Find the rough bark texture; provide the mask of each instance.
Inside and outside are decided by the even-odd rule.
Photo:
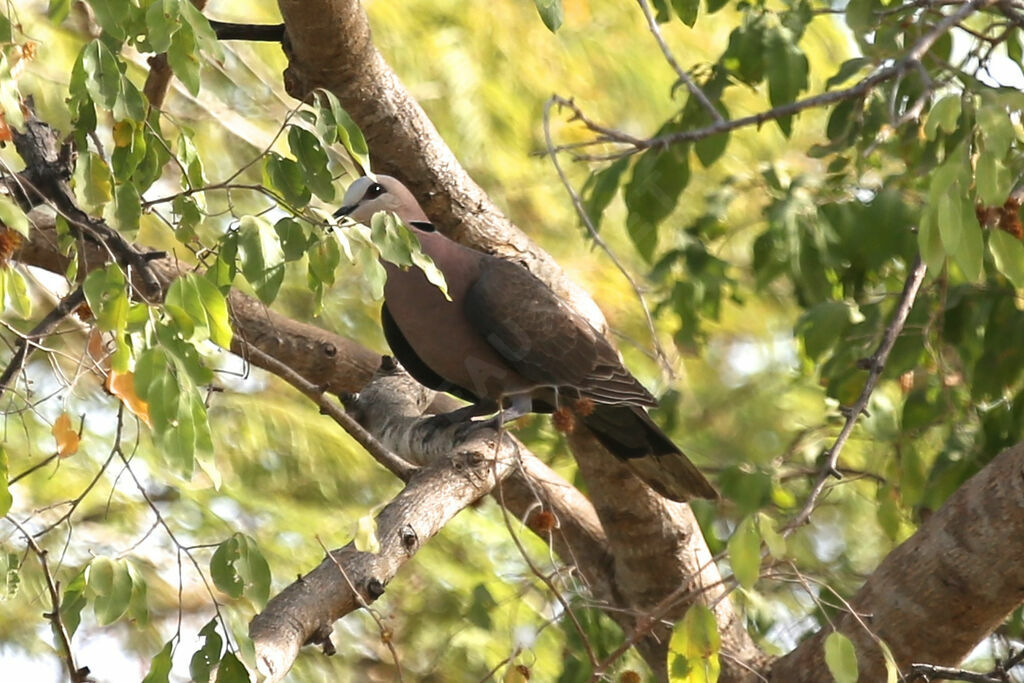
[[[914,535],[888,555],[851,601],[854,614],[843,614],[837,621],[837,628],[853,640],[857,652],[861,682],[885,681],[885,664],[876,638],[887,643],[902,673],[914,662],[955,666],[1012,611],[1024,600],[1024,473],[1024,444],[1019,444],[1001,453],[984,469],[963,485]],[[822,680],[824,666],[823,641],[829,632],[823,629],[775,664],[770,680],[782,683],[809,683]]]
[[[600,329],[607,328],[602,313],[585,291],[568,279],[551,257],[510,222],[458,162],[418,103],[414,100],[374,46],[367,18],[358,0],[278,0],[286,24],[287,50],[291,62],[284,76],[287,92],[298,99],[306,99],[316,87],[332,91],[362,130],[370,147],[374,171],[395,176],[408,186],[438,228],[457,241],[522,262]]]

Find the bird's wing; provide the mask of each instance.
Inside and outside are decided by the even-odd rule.
[[[656,405],[655,399],[623,365],[612,345],[582,317],[576,313],[547,286],[522,266],[499,258],[489,257],[482,264],[480,277],[467,291],[464,309],[468,321],[485,340],[522,376],[541,385],[554,387],[564,395],[588,399],[604,404]]]

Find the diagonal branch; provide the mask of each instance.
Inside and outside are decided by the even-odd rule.
[[[554,147],[554,151],[559,152],[611,142],[626,145],[621,149],[605,154],[577,154],[576,158],[582,160],[610,160],[629,156],[645,149],[695,141],[741,128],[760,125],[766,122],[791,116],[806,110],[821,107],[842,101],[863,97],[878,85],[901,77],[911,69],[915,68],[936,42],[954,26],[973,14],[996,3],[998,0],[970,0],[963,3],[956,12],[948,15],[917,41],[902,58],[877,69],[870,75],[848,88],[826,92],[799,100],[748,116],[729,120],[718,119],[707,126],[643,139],[621,134],[613,129],[593,124],[577,113],[579,118],[598,135],[598,139]]]
[[[69,679],[73,683],[83,683],[89,680],[89,667],[80,667],[76,664],[73,652],[71,648],[71,637],[61,617],[61,606],[60,585],[54,579],[49,567],[47,558],[48,552],[40,546],[29,532],[10,515],[5,517],[24,537],[29,548],[36,556],[41,566],[50,600],[51,608],[44,615],[51,623],[55,638],[58,642],[58,649],[63,656]]]
[[[807,500],[800,511],[786,527],[784,532],[788,534],[808,521],[821,494],[830,478],[841,479],[842,475],[837,467],[838,458],[860,415],[865,412],[867,405],[880,377],[890,353],[904,326],[925,275],[926,267],[919,255],[911,268],[906,280],[898,303],[891,320],[876,351],[865,363],[869,373],[860,395],[854,405],[846,411],[846,420],[834,443],[828,452],[828,458]]]
[[[10,384],[16,375],[23,369],[32,350],[38,347],[39,340],[47,336],[69,315],[85,301],[84,293],[80,285],[67,295],[38,323],[25,335],[18,338],[15,351],[9,363],[0,376],[0,396],[9,390]]]

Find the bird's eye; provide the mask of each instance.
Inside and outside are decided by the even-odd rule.
[[[383,194],[384,194],[385,190],[382,185],[378,183],[374,183],[368,187],[364,195],[365,199],[373,199],[378,197]]]

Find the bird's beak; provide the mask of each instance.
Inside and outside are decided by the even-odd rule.
[[[336,211],[333,215],[336,218],[341,218],[349,215],[355,210],[358,205],[356,204],[349,205],[343,206]]]

